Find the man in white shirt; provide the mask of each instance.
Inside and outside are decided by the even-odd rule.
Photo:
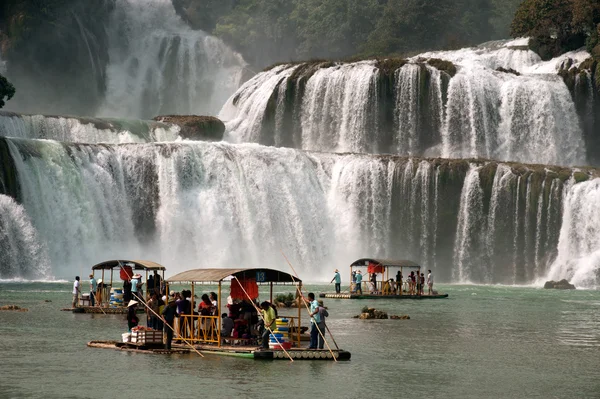
[[[73,286],[73,294],[72,307],[75,308],[77,307],[80,290],[80,277],[78,276],[76,276]]]
[[[428,288],[428,293],[429,295],[433,295],[433,276],[431,270],[428,270],[427,282]]]

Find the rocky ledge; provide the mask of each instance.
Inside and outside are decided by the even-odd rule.
[[[370,308],[364,307],[361,314],[353,317],[360,319],[400,319],[405,320],[411,318],[407,315],[389,315],[385,312],[374,308]]]
[[[576,287],[572,284],[571,284],[565,279],[563,279],[559,281],[547,281],[544,286],[545,289],[575,289]]]
[[[160,122],[174,124],[180,126],[180,136],[185,139],[194,140],[198,140],[219,141],[223,139],[223,135],[225,131],[225,125],[221,120],[215,117],[211,116],[181,115],[166,115],[153,118],[153,120]]]
[[[13,311],[22,312],[26,312],[29,310],[26,308],[22,308],[16,305],[7,305],[3,306],[0,306],[0,311]]]

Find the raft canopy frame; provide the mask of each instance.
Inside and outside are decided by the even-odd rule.
[[[186,326],[202,325],[217,333],[197,332],[195,328],[190,329],[187,340],[191,342],[203,344],[216,344],[219,348],[223,345],[221,333],[222,321],[221,316],[222,284],[237,278],[238,280],[255,279],[258,285],[269,285],[270,302],[273,303],[273,285],[297,285],[301,293],[302,280],[288,273],[273,269],[265,268],[202,268],[181,272],[172,276],[165,280],[167,284],[166,290],[170,293],[170,284],[191,284],[191,297],[195,298],[195,285],[218,285],[217,315],[211,316],[194,315],[194,307],[191,308],[192,314],[179,315],[178,322],[184,322]],[[301,307],[298,307],[297,326],[297,342],[300,346]],[[294,320],[294,317],[287,317]]]
[[[113,287],[113,275],[116,270],[120,274],[122,267],[127,266],[131,267],[132,271],[144,271],[144,278],[143,282],[146,283],[149,277],[149,272],[153,272],[161,277],[161,282],[165,280],[165,267],[155,262],[146,260],[128,260],[118,259],[116,260],[107,260],[92,266],[92,273],[95,277],[95,271],[101,271],[101,278],[103,283],[107,285],[105,278],[105,271],[110,269],[110,282],[107,284]],[[100,306],[108,302],[107,293],[106,293],[100,297]],[[154,287],[146,287],[146,295],[148,290],[158,288],[160,291],[160,284],[157,288],[156,283]]]

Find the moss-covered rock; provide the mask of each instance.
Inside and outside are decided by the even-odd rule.
[[[221,120],[215,117],[211,116],[181,115],[167,115],[163,116],[158,116],[153,119],[156,121],[174,124],[180,126],[180,136],[185,139],[198,140],[219,141],[223,139],[223,135],[225,131],[225,125]]]
[[[427,63],[433,67],[441,71],[445,72],[452,77],[457,73],[457,69],[455,65],[450,61],[435,58],[427,59]]]
[[[497,70],[496,71],[504,73],[509,73],[518,76],[522,75],[517,71],[511,68],[507,68],[499,67],[495,69]]]

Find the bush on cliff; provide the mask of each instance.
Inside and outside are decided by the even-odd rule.
[[[14,95],[15,93],[15,89],[13,85],[3,76],[0,73],[0,108],[2,108],[5,104],[4,98],[5,99],[6,97],[6,101],[10,100]]]

